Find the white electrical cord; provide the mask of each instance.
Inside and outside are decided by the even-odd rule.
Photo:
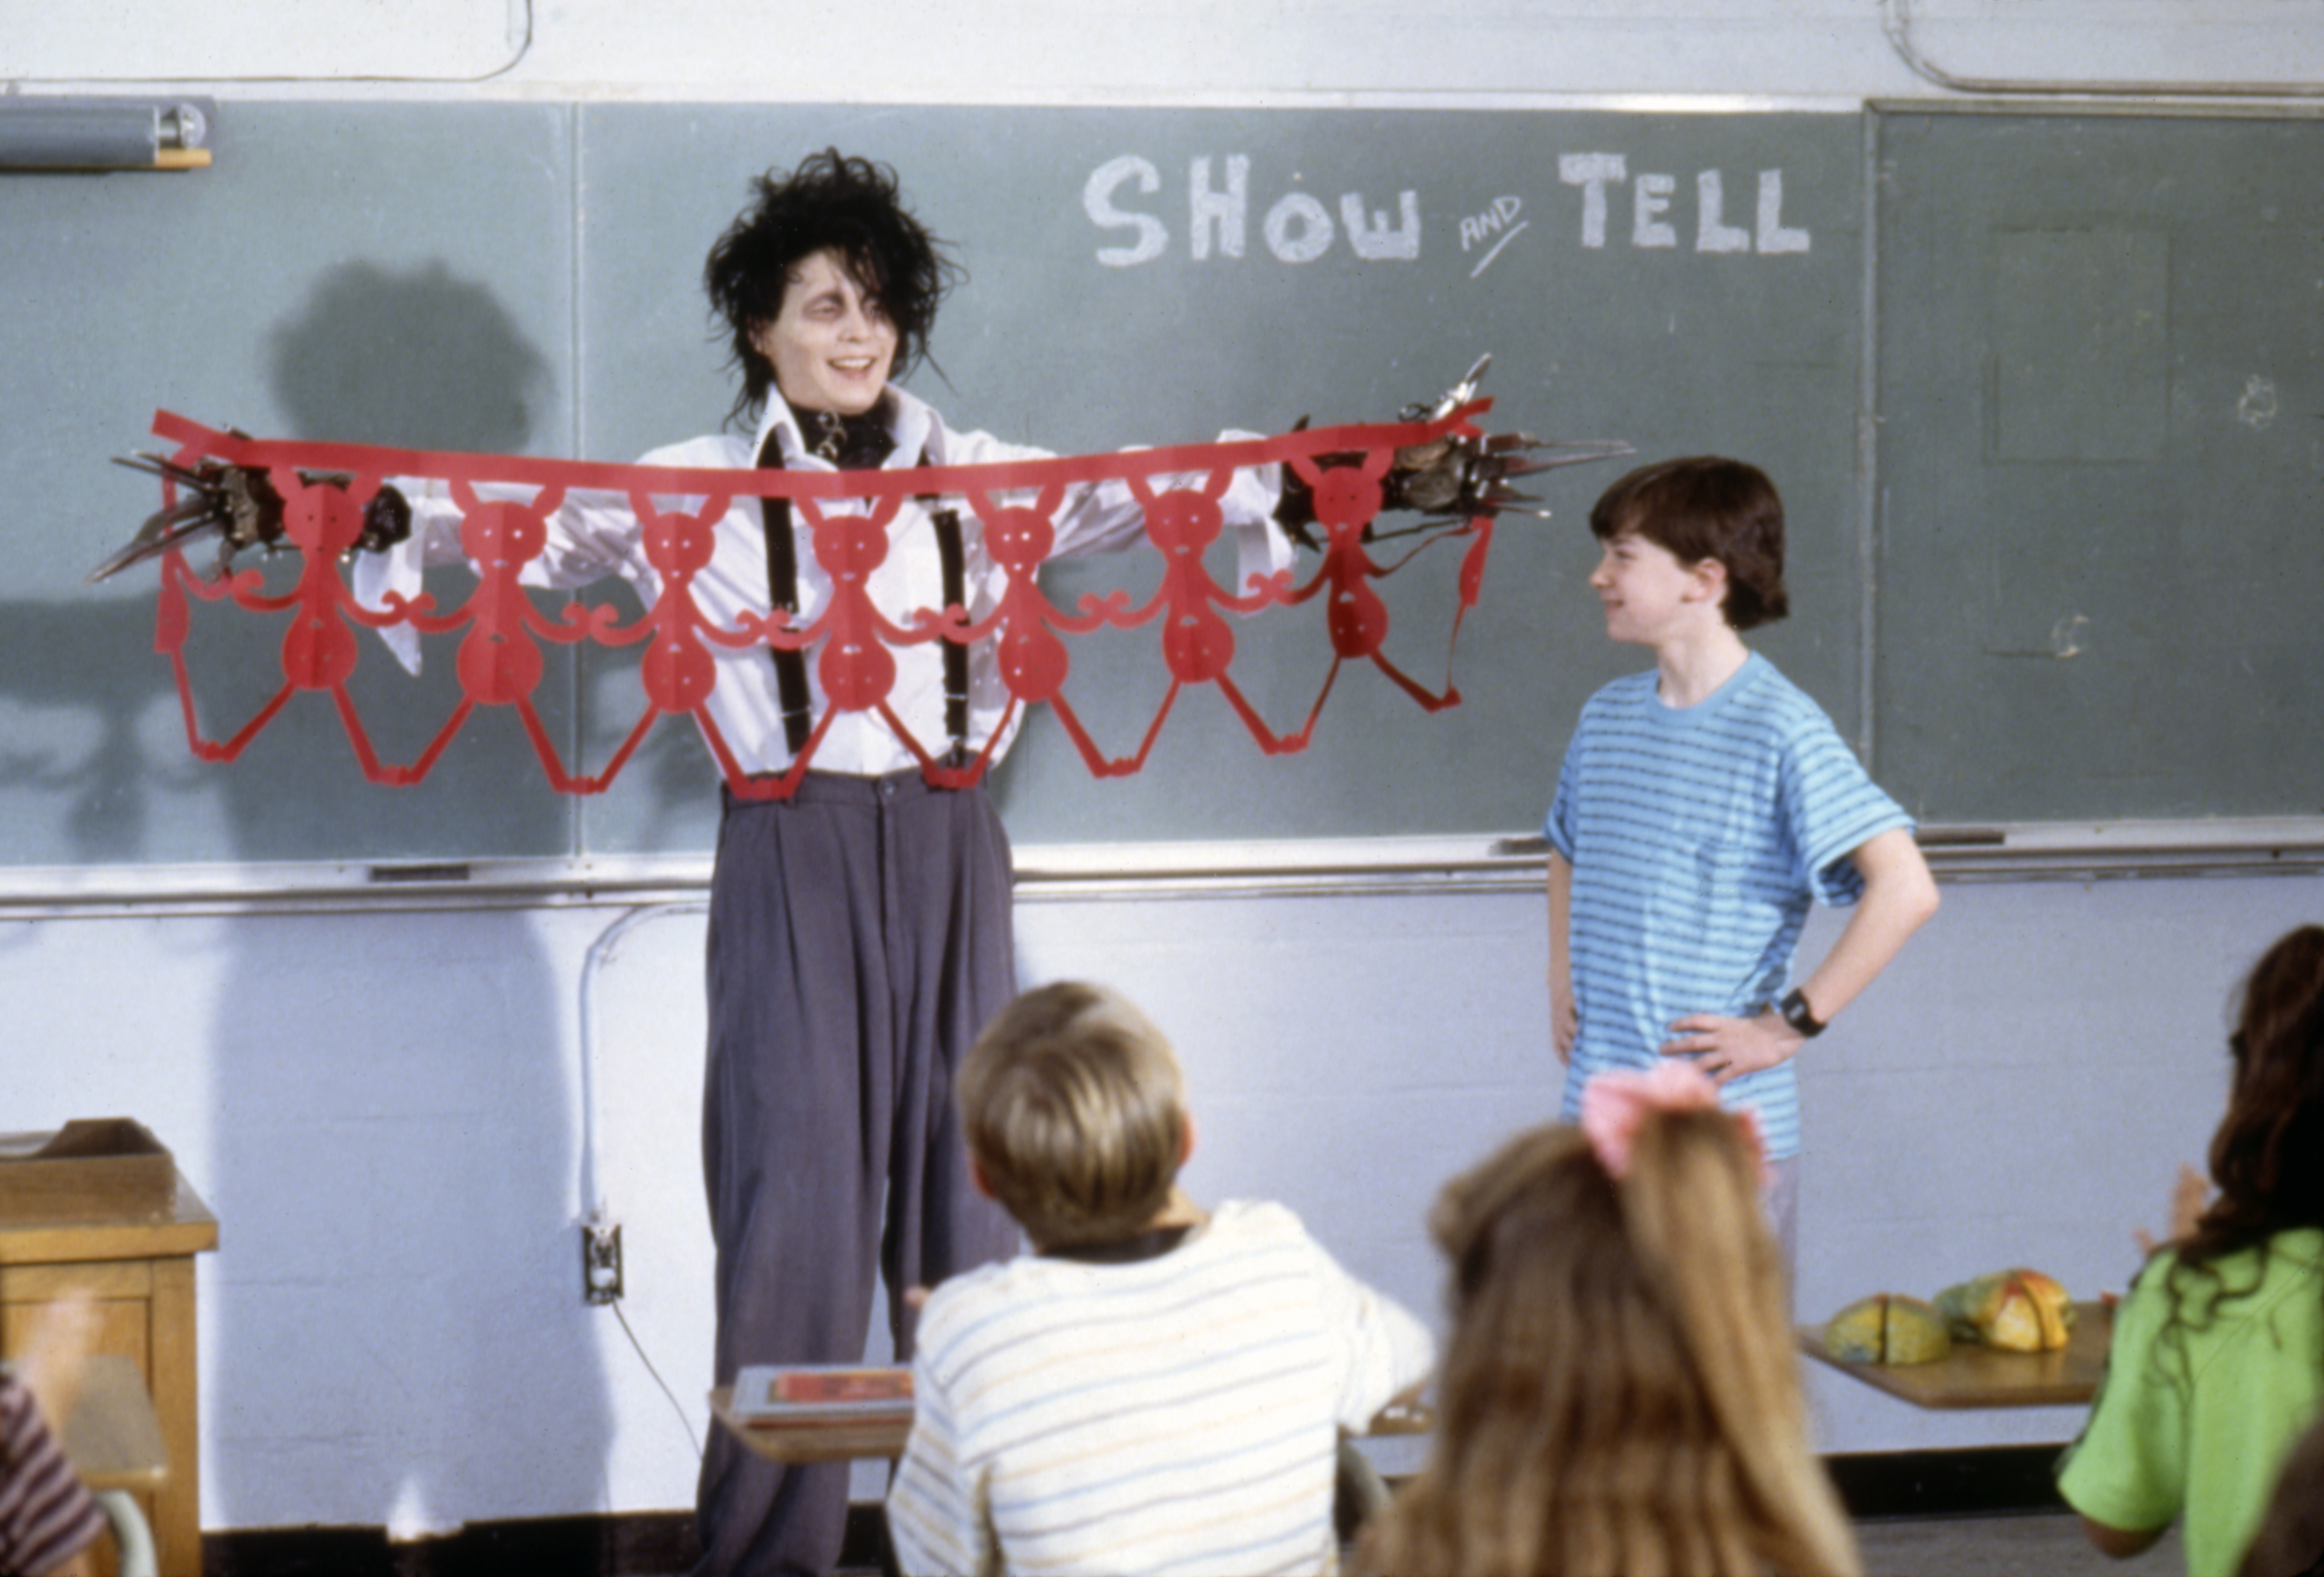
[[[583,1225],[595,1229],[612,1223],[597,1158],[601,1122],[598,1085],[596,983],[599,971],[611,961],[619,944],[635,928],[650,920],[688,914],[707,914],[708,900],[686,899],[630,909],[609,926],[592,945],[585,959],[579,988],[579,1047],[583,1116],[579,1186]]]
[[[628,910],[603,931],[586,954],[579,988],[579,1053],[581,1068],[583,1130],[580,1149],[579,1197],[583,1209],[581,1223],[585,1231],[597,1231],[613,1224],[596,1151],[601,1133],[597,1032],[596,985],[601,969],[612,961],[621,942],[633,930],[649,920],[709,912],[706,899],[689,899],[656,904]],[[615,1297],[608,1301],[630,1343],[676,1412],[698,1460],[704,1450],[686,1411],[646,1351]]]

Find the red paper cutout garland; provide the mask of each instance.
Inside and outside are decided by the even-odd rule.
[[[174,549],[164,556],[154,646],[172,662],[190,749],[203,761],[233,761],[298,692],[329,694],[367,779],[390,786],[420,782],[477,706],[516,708],[552,788],[575,795],[604,792],[663,715],[693,716],[733,791],[747,798],[788,798],[810,764],[832,718],[842,712],[876,712],[940,787],[978,781],[1020,706],[1047,702],[1094,777],[1139,771],[1184,687],[1213,684],[1267,754],[1304,750],[1343,663],[1365,658],[1430,712],[1459,704],[1456,688],[1430,692],[1384,655],[1388,609],[1370,585],[1444,536],[1468,537],[1452,638],[1478,596],[1493,525],[1489,515],[1450,525],[1383,567],[1364,544],[1395,450],[1454,432],[1473,437],[1485,399],[1434,420],[1313,429],[1261,439],[980,466],[845,473],[650,467],[244,438],[159,410],[152,430],[178,446],[173,460],[265,467],[284,501],[285,540],[304,560],[291,591],[269,596],[256,569],[206,581]],[[444,478],[462,515],[461,543],[478,581],[458,607],[438,613],[430,594],[365,609],[348,588],[341,564],[361,531],[363,507],[391,475]],[[738,495],[790,499],[833,589],[828,604],[803,627],[785,614],[742,614],[731,628],[704,619],[689,588],[712,555],[715,526]],[[996,607],[979,622],[962,608],[918,609],[905,627],[881,614],[866,585],[889,551],[887,527],[907,497],[964,495],[1007,581]],[[552,619],[518,581],[548,544],[547,519],[575,487],[625,493],[662,591],[640,619],[623,627],[616,609],[570,602]],[[704,706],[717,678],[713,647],[811,650],[826,704],[807,744],[781,775],[745,771]],[[463,698],[409,764],[382,763],[346,687],[361,655],[356,631],[401,625],[425,636],[463,632],[456,664]],[[1051,604],[1036,581],[1070,485],[1121,481],[1146,509],[1146,538],[1166,560],[1160,586],[1140,608],[1125,591],[1084,596],[1074,613]],[[600,771],[577,774],[558,756],[531,700],[546,669],[540,643],[648,644],[640,669],[646,701],[639,719]],[[1224,528],[1219,503],[1237,469],[1267,462],[1292,466],[1309,484],[1325,543],[1320,569],[1304,586],[1286,570],[1232,592],[1214,580],[1203,559]],[[947,762],[906,728],[887,702],[896,672],[893,649],[937,641],[992,641],[1009,701],[1000,723],[966,765]],[[228,739],[208,737],[198,722],[189,665],[189,596],[263,613],[290,613],[281,648],[282,687]],[[1106,756],[1064,693],[1071,661],[1065,637],[1157,621],[1170,686],[1131,756]],[[1322,595],[1334,660],[1301,727],[1286,734],[1270,728],[1233,680],[1234,632],[1222,613],[1302,604]],[[530,502],[480,499],[478,482],[539,486]],[[351,474],[347,488],[300,483],[300,470]],[[658,509],[654,498],[702,497],[694,512]],[[861,502],[862,511],[825,509],[832,499]]]

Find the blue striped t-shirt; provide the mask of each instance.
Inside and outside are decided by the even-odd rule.
[[[1861,895],[1862,879],[1847,855],[1879,833],[1913,825],[1904,810],[1869,779],[1820,707],[1757,652],[1722,687],[1693,707],[1670,708],[1656,696],[1657,674],[1652,670],[1609,683],[1587,703],[1567,751],[1545,834],[1572,867],[1570,953],[1580,1028],[1564,1089],[1563,1118],[1576,1119],[1582,1084],[1606,1068],[1653,1066],[1675,1019],[1697,1012],[1739,1018],[1784,995],[1794,951],[1812,898],[1844,906]],[[1789,1061],[1728,1084],[1723,1103],[1757,1110],[1772,1158],[1794,1155],[1800,1147],[1795,1067]]]

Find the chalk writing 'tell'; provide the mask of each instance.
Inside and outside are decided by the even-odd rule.
[[[1643,173],[1629,179],[1624,154],[1591,152],[1560,155],[1559,171],[1562,183],[1582,189],[1581,245],[1593,249],[1606,246],[1609,212],[1609,189],[1628,181],[1632,201],[1631,244],[1638,248],[1675,248],[1681,244],[1678,225],[1663,217],[1671,213],[1677,182],[1671,173]],[[1806,254],[1812,245],[1808,231],[1782,224],[1783,171],[1759,171],[1755,228],[1726,223],[1722,172],[1713,168],[1696,173],[1693,251],[1700,253]]]

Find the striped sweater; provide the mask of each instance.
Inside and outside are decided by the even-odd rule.
[[[75,1476],[31,1392],[11,1370],[0,1367],[0,1573],[42,1573],[50,1572],[91,1544],[105,1528],[104,1514]]]
[[[1338,1430],[1360,1430],[1390,1397],[1423,1378],[1432,1358],[1430,1338],[1412,1314],[1352,1279],[1279,1204],[1229,1203],[1167,1254],[1122,1265],[1026,1257],[954,1277],[932,1293],[918,1329],[914,1426],[887,1504],[899,1567],[908,1574],[1220,1573],[1327,1572],[1337,1564],[1331,1506]]]

